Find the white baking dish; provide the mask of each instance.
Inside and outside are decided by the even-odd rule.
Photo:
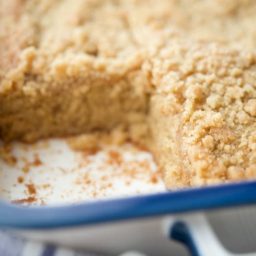
[[[155,255],[161,250],[165,256],[171,251],[176,249],[183,253],[184,249],[170,241],[170,233],[175,222],[177,214],[187,212],[224,207],[252,204],[256,202],[256,185],[255,181],[209,187],[166,192],[157,172],[156,167],[151,157],[148,153],[128,145],[118,148],[110,146],[94,155],[84,156],[85,152],[73,152],[64,140],[50,140],[27,146],[17,143],[11,147],[11,153],[17,161],[13,166],[2,160],[0,164],[1,185],[0,220],[0,227],[35,240],[50,242],[78,248],[85,248],[90,250],[117,254],[126,250],[134,249]],[[31,206],[10,203],[10,201],[32,203]],[[109,154],[115,155],[113,162],[109,161]],[[122,158],[122,163],[118,163],[117,155]],[[85,183],[78,180],[82,177],[86,177]],[[88,172],[90,177],[88,183]],[[126,172],[130,175],[122,174]],[[111,181],[111,186],[107,183]]]

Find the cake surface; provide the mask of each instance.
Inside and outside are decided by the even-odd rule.
[[[161,49],[155,60],[152,61],[152,82],[156,88],[154,94],[151,98],[151,127],[155,144],[157,159],[165,174],[165,180],[168,187],[189,185],[194,186],[212,184],[228,181],[235,181],[255,177],[256,163],[255,141],[256,137],[256,90],[255,86],[256,72],[256,55],[250,52],[220,47],[214,43],[210,44],[186,42],[179,41],[171,43],[165,48]]]
[[[256,177],[255,160],[256,75],[254,50],[256,45],[256,2],[252,0],[233,1],[165,0],[158,2],[154,0],[87,0],[71,1],[33,0],[29,1],[15,0],[8,1],[0,0],[0,139],[7,141],[18,140],[30,142],[43,138],[65,136],[97,131],[110,131],[120,126],[132,137],[147,137],[152,151],[164,174],[166,184],[169,188],[209,184]]]

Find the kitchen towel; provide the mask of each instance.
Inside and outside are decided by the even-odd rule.
[[[38,242],[29,241],[23,238],[12,235],[4,231],[0,231],[0,256],[103,256],[103,254],[98,254],[90,252],[86,252],[76,251],[50,244],[45,244]],[[132,251],[130,252],[125,252],[118,256],[147,256],[137,252]],[[104,254],[106,256],[110,254]]]
[[[8,233],[4,231],[0,231],[0,256],[103,256],[102,254],[98,254],[86,252],[83,252],[75,251],[61,247],[58,247],[54,245],[48,244],[44,244],[42,243],[29,241],[23,238],[17,237]]]

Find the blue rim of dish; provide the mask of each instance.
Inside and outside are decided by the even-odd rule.
[[[0,201],[0,228],[6,228],[37,229],[45,229],[60,228],[72,226],[88,225],[146,217],[150,217],[160,215],[189,212],[200,210],[206,210],[218,208],[247,205],[256,203],[256,181],[250,181],[246,182],[236,183],[201,188],[197,188],[180,190],[148,195],[130,197],[121,199],[113,199],[91,202],[58,206],[26,206],[16,205],[2,201]]]

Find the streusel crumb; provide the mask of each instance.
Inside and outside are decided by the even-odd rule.
[[[166,173],[168,187],[188,185],[199,185],[210,184],[222,181],[253,178],[255,173],[254,169],[256,165],[256,132],[255,105],[256,89],[255,85],[256,73],[256,54],[242,50],[225,48],[213,43],[209,44],[193,42],[188,43],[181,40],[171,43],[165,48],[161,50],[152,63],[152,82],[155,87],[156,93],[152,98],[152,110],[153,120],[159,123],[157,132],[152,128],[155,139],[159,147],[159,154],[162,153],[172,161],[160,160]]]

